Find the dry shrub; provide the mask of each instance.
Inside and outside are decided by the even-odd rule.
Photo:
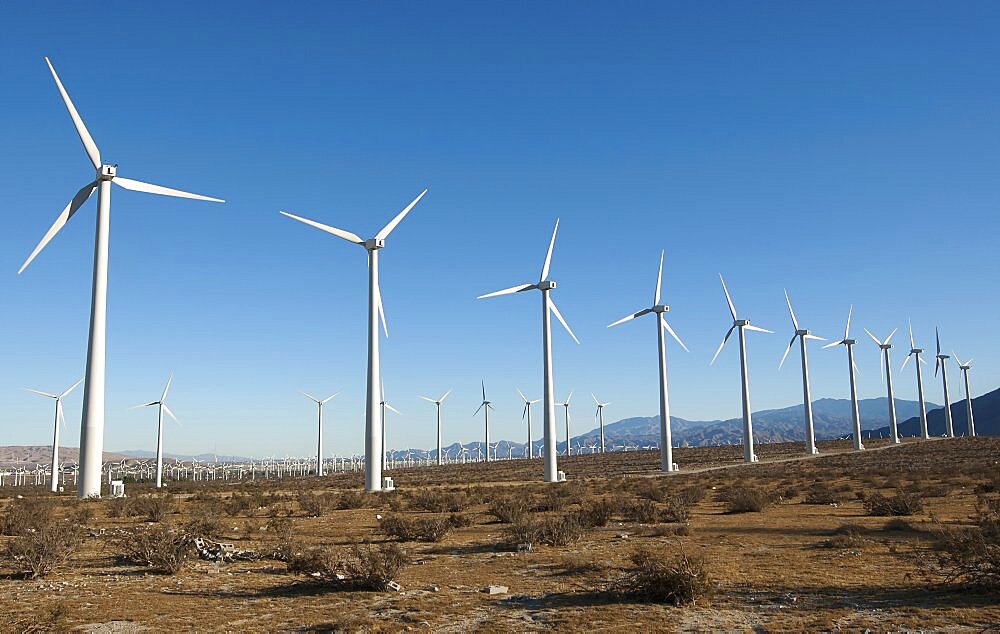
[[[531,508],[530,503],[525,496],[512,496],[507,495],[495,497],[491,502],[488,511],[499,523],[510,524],[520,522]]]
[[[223,510],[228,516],[235,517],[264,505],[259,503],[261,496],[256,496],[246,493],[234,492],[222,505]]]
[[[448,517],[423,517],[409,518],[396,514],[384,516],[379,527],[380,531],[388,536],[395,537],[403,541],[439,542],[451,531],[452,525]]]
[[[571,502],[571,498],[564,491],[562,487],[557,486],[549,488],[541,498],[536,501],[534,508],[535,511],[544,512],[561,511]]]
[[[624,502],[623,502],[620,509],[620,513],[626,521],[647,524],[656,522],[659,517],[659,510],[655,503],[647,499],[638,499]]]
[[[341,493],[337,500],[337,508],[340,510],[345,510],[366,508],[370,508],[372,504],[372,496],[368,493],[364,491],[347,491]]]
[[[414,509],[438,513],[458,513],[465,510],[469,505],[468,497],[460,492],[450,492],[438,490],[426,490],[416,492],[409,501],[409,506]]]
[[[111,498],[107,504],[107,516],[110,518],[118,518],[133,517],[139,514],[131,499],[123,497],[118,498]]]
[[[676,605],[692,604],[699,598],[710,596],[714,592],[715,584],[706,570],[702,558],[688,556],[684,551],[662,556],[643,549],[632,554],[630,567],[626,569],[622,577],[612,583],[610,588],[612,593],[624,599],[656,603],[670,603]]]
[[[505,540],[509,545],[528,544],[544,544],[554,546],[564,546],[579,539],[584,531],[575,513],[543,517],[535,520],[523,520],[512,524],[506,529]]]
[[[647,500],[654,501],[661,501],[664,494],[657,481],[651,478],[644,478],[637,481],[633,489],[633,493],[638,497]]]
[[[338,501],[335,495],[328,493],[323,493],[317,494],[306,492],[301,492],[298,497],[298,503],[300,508],[307,517],[318,517],[322,516],[335,507]]]
[[[882,530],[889,532],[909,532],[917,530],[908,521],[897,518],[886,521]]]
[[[145,516],[147,522],[159,522],[163,520],[169,512],[173,511],[173,500],[166,495],[159,495],[155,496],[145,496],[134,500],[134,507],[137,515]]]
[[[863,503],[867,514],[871,516],[909,516],[921,511],[923,507],[923,500],[919,494],[911,493],[902,490],[898,490],[891,498],[878,493],[867,495]]]
[[[669,495],[664,500],[664,508],[660,516],[660,521],[671,522],[684,522],[690,519],[691,511],[693,504],[689,499],[682,495]]]
[[[811,486],[808,490],[802,502],[803,504],[820,505],[838,504],[842,499],[842,495],[828,485],[823,483],[818,483]]]
[[[821,542],[822,546],[830,548],[859,548],[867,542],[864,536],[867,532],[864,527],[856,524],[843,524],[834,530],[832,536],[828,539]]]
[[[0,534],[11,536],[22,536],[34,531],[52,522],[55,505],[54,500],[50,498],[34,497],[28,497],[13,500],[0,520]]]
[[[718,496],[718,499],[726,504],[727,513],[761,512],[772,505],[775,501],[775,494],[771,492],[755,486],[737,486],[723,490]]]
[[[935,531],[937,566],[936,572],[949,582],[957,582],[979,587],[994,593],[1000,592],[1000,498],[980,496],[976,504],[977,513],[975,526],[958,528],[941,527]]]
[[[191,552],[192,538],[184,532],[172,529],[166,526],[158,526],[146,529],[138,529],[124,532],[112,538],[111,544],[119,563],[149,567],[165,574],[174,574],[180,571]]]
[[[65,563],[75,551],[83,539],[83,532],[79,527],[67,521],[61,520],[46,522],[37,527],[27,529],[25,533],[8,542],[5,553],[13,567],[33,578],[43,577],[57,567]]]
[[[605,498],[601,498],[587,503],[575,513],[578,522],[582,527],[589,528],[602,527],[607,525],[610,521],[616,509],[615,505]]]
[[[702,484],[694,484],[680,489],[676,492],[672,494],[672,497],[689,506],[692,506],[703,500],[707,494],[707,488]]]
[[[213,501],[197,503],[191,510],[191,518],[184,529],[193,536],[200,537],[215,537],[220,535],[223,531],[222,518],[217,500],[211,500]]]
[[[295,552],[287,560],[288,571],[308,575],[336,589],[351,590],[383,591],[387,589],[390,582],[394,581],[403,567],[409,563],[407,555],[397,544],[370,544],[355,546],[346,558],[340,558],[329,548],[315,547],[296,552],[294,547],[286,547],[286,550]]]
[[[465,514],[459,513],[451,513],[447,519],[448,523],[454,528],[463,528],[471,526],[473,522],[471,517]]]

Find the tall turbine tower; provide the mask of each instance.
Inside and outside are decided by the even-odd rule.
[[[742,401],[744,428],[743,440],[744,452],[744,461],[748,463],[758,461],[753,449],[753,436],[747,365],[747,356],[745,332],[747,330],[769,333],[774,332],[752,325],[749,320],[738,318],[736,310],[721,274],[719,275],[733,321],[732,325],[724,337],[710,363],[712,365],[720,353],[734,330],[738,329],[740,353],[742,388]]]
[[[566,438],[566,447],[564,455],[568,456],[572,455],[571,451],[570,434],[570,403],[573,392],[571,390],[565,402],[559,404],[564,407],[564,415]]]
[[[888,409],[892,442],[896,444],[900,443],[900,439],[898,434],[896,414],[892,385],[892,377],[890,359],[890,351],[893,345],[889,343],[898,329],[894,329],[884,341],[880,340],[865,328],[865,331],[872,339],[880,349],[882,377],[886,384],[887,390]]]
[[[953,351],[953,355],[963,375],[963,380],[965,388],[968,431],[968,436],[972,437],[976,437],[974,421],[971,395],[970,391],[968,373],[972,366],[972,358],[963,363]]]
[[[382,463],[384,459],[383,432],[383,418],[379,400],[379,387],[381,383],[379,348],[378,322],[381,317],[383,329],[388,337],[379,284],[378,252],[385,246],[385,239],[426,193],[426,188],[374,236],[366,241],[353,233],[281,211],[284,215],[364,248],[368,255],[369,291],[368,320],[368,355],[365,444],[365,486],[367,491],[382,491]]]
[[[117,165],[102,164],[99,150],[49,60],[44,58],[96,174],[96,179],[82,187],[62,211],[19,270],[19,275],[90,197],[94,190],[98,189],[97,218],[92,285],[90,325],[81,428],[79,477],[76,494],[81,498],[99,497],[101,493],[105,414],[106,318],[111,185],[112,181],[125,189],[141,192],[216,202],[225,201],[117,176]]]
[[[490,462],[490,446],[489,423],[489,412],[493,407],[486,397],[485,386],[484,381],[482,381],[482,393],[483,399],[479,407],[475,412],[474,417],[482,409],[484,413],[485,446],[486,457],[486,461]]]
[[[152,406],[158,406],[157,446],[156,451],[156,488],[162,488],[163,443],[163,413],[168,414],[176,423],[181,424],[165,402],[172,380],[172,374],[167,382],[159,400],[133,406],[131,409]]]
[[[323,405],[339,394],[339,391],[323,399],[319,399],[305,392],[300,392],[305,396],[317,404],[318,409],[317,432],[318,430],[317,443],[316,472],[318,476],[324,476],[323,459]]]
[[[938,327],[935,328],[936,338],[936,354],[935,375],[936,377],[939,368],[941,371],[944,402],[944,411],[947,437],[954,438],[954,433],[952,417],[950,407],[950,400],[948,387],[946,363],[950,356],[942,354]]]
[[[518,392],[524,402],[524,409],[522,413],[522,420],[527,419],[527,448],[526,455],[528,459],[533,459],[533,452],[531,428],[531,417],[530,406],[535,403],[539,402],[539,400],[530,400],[526,398],[522,392],[518,389]]]
[[[902,364],[900,371],[906,366],[911,357],[916,359],[915,365],[919,407],[919,414],[921,429],[921,436],[924,440],[929,438],[924,394],[922,380],[922,370],[920,364],[926,362],[919,356],[924,350],[916,347],[912,329],[912,322],[909,323],[909,337],[911,348],[909,353]]]
[[[421,399],[433,403],[436,407],[437,429],[437,463],[439,466],[443,464],[442,445],[442,433],[441,410],[441,405],[450,393],[452,390],[449,389],[443,396],[436,400],[424,396],[420,396]]]
[[[815,454],[819,453],[815,445],[815,435],[812,411],[809,381],[806,340],[811,339],[823,341],[824,339],[811,334],[808,330],[800,328],[790,301],[787,290],[784,290],[785,296],[793,327],[794,333],[785,351],[779,364],[779,372],[783,364],[796,340],[799,339],[802,370],[803,397],[805,426],[805,446],[807,454]]]
[[[60,420],[65,425],[62,407],[62,400],[80,384],[84,380],[81,379],[58,395],[45,392],[29,388],[21,388],[27,391],[46,397],[54,399],[55,403],[55,412],[52,453],[50,490],[53,492],[58,492],[58,464]]]
[[[600,437],[600,452],[605,454],[605,441],[604,424],[603,409],[611,404],[610,402],[601,402],[592,392],[592,397],[594,400],[597,408],[595,414],[597,420],[599,425]]]
[[[669,311],[669,306],[660,303],[664,252],[661,250],[661,255],[652,306],[638,311],[615,322],[609,324],[609,328],[647,314],[656,314],[655,328],[657,333],[658,352],[659,388],[660,438],[661,470],[670,472],[675,470],[672,454],[672,439],[668,393],[667,369],[664,330],[668,332],[684,350],[689,351],[665,319],[665,313]],[[603,428],[603,417],[602,420],[602,452],[604,451]]]
[[[579,342],[554,303],[550,296],[550,291],[556,287],[556,281],[546,279],[549,271],[554,244],[559,222],[557,218],[538,283],[528,283],[479,296],[478,299],[510,294],[536,289],[541,291],[542,297],[543,398],[544,416],[544,481],[549,482],[558,482],[556,447],[556,440],[552,366],[550,313],[554,315],[578,345]]]
[[[833,342],[823,346],[824,349],[834,347],[840,345],[844,345],[847,351],[850,382],[850,389],[852,408],[852,418],[854,433],[854,449],[859,451],[864,449],[861,436],[862,434],[857,393],[856,380],[857,367],[854,361],[853,352],[853,346],[858,342],[850,337],[850,331],[851,317],[853,310],[853,304],[849,310],[847,322],[842,340]]]

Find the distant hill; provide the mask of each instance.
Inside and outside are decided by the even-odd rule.
[[[973,414],[977,435],[1000,436],[1000,388],[973,399]],[[956,436],[963,436],[968,434],[966,404],[964,398],[952,404],[951,409],[953,424],[953,430]],[[936,405],[937,409],[927,413],[928,431],[931,436],[943,436],[946,430],[944,408]],[[898,424],[900,436],[920,436],[920,422],[918,416],[913,416]],[[876,431],[888,436],[890,428],[886,425]]]
[[[38,464],[48,466],[51,462],[51,445],[47,446],[10,446],[0,447],[0,467],[9,468],[25,467],[33,469]],[[60,462],[77,463],[79,458],[79,450],[75,447],[60,447],[59,454]],[[119,453],[104,452],[104,461],[119,461],[128,457]]]
[[[212,453],[203,453],[195,455],[191,455],[168,453],[164,453],[164,460],[171,460],[178,459],[184,461],[196,460],[200,462],[217,462],[221,463],[242,462],[246,462],[252,460],[249,457],[225,455]],[[127,456],[131,458],[139,458],[144,459],[155,458],[155,451],[143,450],[122,450],[115,453]]]

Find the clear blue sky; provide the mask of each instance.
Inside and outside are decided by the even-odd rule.
[[[689,419],[739,416],[737,347],[729,346],[713,368],[707,363],[730,322],[716,273],[724,273],[740,312],[779,334],[750,337],[753,408],[789,406],[801,398],[796,352],[780,374],[776,366],[791,332],[781,288],[788,287],[802,323],[821,336],[837,336],[852,302],[857,323],[882,335],[899,326],[893,364],[904,358],[906,317],[912,317],[918,344],[932,350],[934,324],[940,324],[946,347],[975,358],[974,392],[996,388],[1000,374],[995,328],[1000,147],[1000,6],[996,3],[480,3],[120,3],[109,9],[64,2],[6,2],[0,7],[5,231],[0,232],[0,294],[4,298],[0,346],[0,444],[50,443],[50,405],[17,387],[60,390],[82,376],[86,351],[95,204],[92,199],[21,277],[15,271],[64,205],[93,174],[41,57],[49,54],[107,161],[118,163],[121,175],[226,198],[226,206],[113,190],[106,448],[155,447],[155,411],[126,408],[157,397],[168,374],[176,374],[170,404],[186,426],[167,429],[167,451],[306,455],[313,451],[314,406],[296,392],[345,391],[328,409],[327,448],[331,453],[362,451],[364,397],[366,272],[364,251],[277,215],[282,208],[369,236],[425,186],[430,193],[392,235],[382,256],[382,285],[391,338],[381,348],[388,400],[405,414],[390,419],[390,446],[431,446],[434,408],[416,397],[456,390],[445,406],[446,442],[479,440],[482,421],[473,418],[482,377],[496,406],[494,437],[522,438],[517,386],[536,399],[541,395],[538,293],[476,301],[480,293],[536,279],[555,217],[562,218],[552,269],[557,303],[583,343],[578,347],[559,329],[553,336],[557,393],[574,392],[576,432],[593,427],[592,390],[609,402],[608,419],[656,413],[655,340],[651,318],[607,330],[606,324],[650,302],[660,249],[667,251],[664,290],[671,322],[693,352],[669,348],[672,413]],[[845,353],[811,348],[814,396],[847,397]],[[876,346],[866,340],[858,350],[862,396],[882,395]],[[68,444],[78,444],[80,392],[67,401]],[[910,366],[896,381],[900,398],[916,396]],[[940,402],[940,383],[927,376],[928,398]]]

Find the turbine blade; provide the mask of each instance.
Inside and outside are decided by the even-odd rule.
[[[485,294],[477,297],[477,299],[481,299],[516,293],[522,291],[531,289],[537,286],[533,284],[522,284],[517,286],[516,286]]]
[[[379,316],[383,329],[386,338],[388,338],[387,322],[386,321],[383,304],[379,281],[376,278],[376,286],[375,290],[377,298],[377,307]]]
[[[549,304],[551,311],[556,317],[577,344],[581,344],[568,324],[561,314],[556,305],[555,302],[550,299],[550,303]]]
[[[803,336],[805,337],[803,338],[810,340],[826,341],[826,339],[812,334],[808,334]]]
[[[912,349],[916,348],[912,328],[912,321],[908,318],[908,327],[910,344]]]
[[[768,330],[754,325],[749,324],[744,327],[747,331],[748,330],[766,333],[773,334],[773,331]]]
[[[481,380],[482,394],[483,399],[484,403],[487,399],[486,398],[485,385],[484,380]]]
[[[572,389],[568,396],[566,402],[567,406],[570,403],[573,393]]]
[[[172,381],[172,373],[168,379],[168,380],[162,393],[160,401],[162,402],[165,401],[167,395]]]
[[[388,403],[384,403],[385,408],[397,414],[401,415],[401,412],[400,412]]]
[[[936,343],[936,354],[939,355],[941,354],[941,347],[938,327],[936,325],[935,329]]]
[[[935,367],[934,376],[936,377],[938,373],[941,363],[941,359],[938,357],[936,357],[935,362]]]
[[[841,341],[834,341],[823,346],[822,345],[822,349],[825,349],[833,347],[840,345],[844,343],[842,339]]]
[[[73,198],[61,212],[40,241],[18,271],[18,274],[22,273],[48,243],[62,228],[90,196],[93,192],[97,185],[96,181],[86,185],[77,192]]]
[[[665,252],[661,249],[661,255],[656,285],[654,295],[653,306],[658,305],[660,301],[661,291],[662,273],[664,257]]]
[[[364,245],[364,240],[354,233],[327,225],[311,220],[283,211],[279,211],[280,214],[331,234],[352,243],[360,245]]]
[[[522,413],[522,421],[525,419],[527,412],[529,406],[527,401],[526,400]]]
[[[528,400],[523,393],[524,392],[521,392],[519,388],[516,388],[517,391],[523,401],[528,402]]]
[[[731,314],[734,321],[738,320],[737,319],[737,312],[731,298],[721,273],[719,275],[724,291]]]
[[[433,403],[438,403],[436,401],[430,398],[424,396],[418,395],[418,398],[420,398],[426,401]]]
[[[85,380],[82,378],[76,382],[71,386],[58,395],[60,399],[66,396],[74,390],[78,386]]]
[[[544,262],[539,281],[544,281],[547,276],[548,276],[554,245],[559,224],[559,219],[557,218]]]
[[[912,354],[913,353],[909,354],[905,357],[903,362],[900,367],[900,371],[902,371],[908,363],[912,355]]]
[[[876,345],[881,346],[882,342],[869,331],[868,331],[866,327],[864,330],[869,336],[876,344]]]
[[[851,305],[849,311],[847,322],[845,329],[845,333],[844,338],[846,340],[850,338],[849,331],[850,333],[850,327],[853,310],[853,305]]]
[[[303,391],[300,393],[302,394],[311,400],[317,403],[319,403],[319,399],[318,399],[310,394]]]
[[[166,404],[162,404],[163,411],[172,419],[179,425],[181,425],[180,421],[177,418],[172,411]]]
[[[793,335],[783,355],[779,364],[779,371],[780,371],[787,357],[791,350],[796,338],[799,335]]]
[[[45,61],[56,84],[64,103],[86,152],[95,170],[100,169],[102,164],[99,150],[96,145],[63,85],[48,57],[45,57]]]
[[[66,431],[66,425],[64,413],[63,409],[60,404],[58,408],[58,414],[60,422],[62,426],[63,431]]]
[[[634,319],[645,314],[652,312],[650,309],[643,309],[616,321],[612,323],[607,326],[609,328]]]
[[[886,339],[884,343],[888,344],[891,339],[898,330],[898,328],[895,328]]]
[[[128,409],[134,409],[151,406],[155,405],[159,405],[159,402],[147,402],[149,403],[144,403],[132,406]]]
[[[45,392],[30,388],[24,387],[20,389],[39,395],[51,398],[59,398],[59,396]]]
[[[474,413],[473,416],[476,416],[481,409],[482,409],[485,404],[485,403],[486,402],[480,404],[480,405]]]
[[[857,374],[861,374],[855,361],[852,360],[854,370]]]
[[[686,352],[690,352],[690,351],[661,314],[660,317],[661,325],[678,343]]]
[[[342,392],[338,391],[319,402],[322,404],[324,404],[332,399],[341,393]]]
[[[441,403],[445,402],[444,401],[452,391],[452,389],[450,389],[436,402]]]
[[[793,325],[795,330],[799,330],[799,326],[795,315],[786,288],[784,292],[787,304]]]
[[[879,363],[881,380],[884,385],[885,382],[885,365],[882,356],[885,355],[886,351],[882,350],[880,355],[880,359]]]
[[[424,190],[375,235],[375,239],[385,239],[394,229],[400,222],[422,198],[429,190],[425,189]]]
[[[193,199],[198,200],[224,203],[224,200],[165,187],[136,180],[120,177],[116,177],[111,181],[128,190],[161,195]]]
[[[597,399],[596,395],[592,392],[591,394],[595,404],[600,405],[600,401]]]
[[[710,365],[713,365],[715,361],[721,352],[725,344],[728,340],[736,326],[734,325],[730,327],[716,351],[710,362]]]

